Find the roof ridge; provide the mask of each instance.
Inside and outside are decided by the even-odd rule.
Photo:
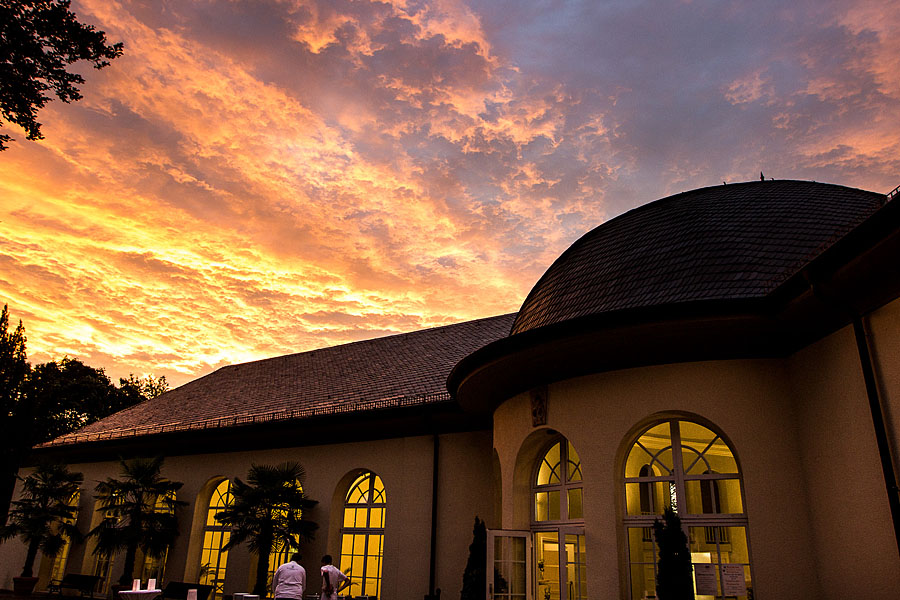
[[[490,320],[499,320],[516,315],[516,311],[508,313],[474,319],[404,332],[393,333],[386,335],[358,340],[296,352],[225,365],[204,376],[205,377],[221,370],[270,361],[275,361],[297,356],[359,345],[369,344],[406,336],[411,336],[439,330],[474,324]]]

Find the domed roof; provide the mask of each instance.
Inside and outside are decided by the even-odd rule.
[[[554,262],[530,292],[514,321],[512,335],[581,317],[621,310],[704,301],[743,300],[767,296],[822,252],[885,204],[885,195],[841,186],[812,182],[784,180],[731,184],[694,190],[665,198],[632,210],[600,225],[579,239]]]

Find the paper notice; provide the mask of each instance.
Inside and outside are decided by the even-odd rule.
[[[745,596],[747,592],[746,583],[744,576],[744,566],[740,564],[722,564],[722,587],[723,595],[728,596]]]
[[[717,586],[715,565],[708,563],[693,563],[695,579],[695,593],[698,595],[717,595]]]

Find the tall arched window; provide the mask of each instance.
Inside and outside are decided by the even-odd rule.
[[[381,478],[375,474],[367,471],[358,476],[351,485],[345,500],[343,519],[340,568],[351,577],[352,583],[360,585],[359,594],[381,598],[380,587],[381,583],[386,499],[385,489]]]
[[[585,566],[583,477],[580,458],[571,442],[560,437],[549,445],[541,455],[535,469],[532,488],[533,501],[532,528],[534,538],[537,574],[537,584],[536,597],[548,600],[579,600],[587,598]]]
[[[232,503],[232,498],[230,481],[226,479],[219,483],[213,492],[210,502],[204,527],[204,536],[201,554],[199,583],[213,586],[215,598],[222,598],[227,562],[227,551],[222,548],[230,539],[230,529],[215,519],[216,515]]]
[[[93,563],[91,573],[100,578],[95,589],[100,594],[105,595],[108,593],[111,581],[110,573],[111,574],[113,558],[110,554],[92,552],[93,556]],[[99,524],[99,520],[106,519],[118,520],[119,517],[114,510],[106,510],[101,514],[98,510],[100,506],[100,500],[95,501],[95,516],[100,518],[92,522],[92,528]]]
[[[146,554],[144,558],[141,570],[141,579],[146,583],[150,578],[155,579],[159,582],[164,581],[165,567],[169,549],[167,547],[163,554],[157,557]],[[174,508],[172,503],[166,500],[175,500],[175,491],[170,491],[165,495],[160,495],[157,499],[154,505],[154,512],[159,513],[174,513]]]
[[[71,546],[71,540],[65,536],[62,546],[53,559],[50,575],[50,581],[60,581],[64,576]],[[76,491],[68,501],[69,506],[77,507],[80,499],[80,491]],[[75,522],[75,518],[67,520],[71,524]]]
[[[741,474],[731,448],[717,433],[702,425],[688,421],[672,419],[653,426],[644,431],[632,445],[626,457],[624,478],[626,514],[624,518],[628,576],[632,600],[655,596],[657,550],[654,538],[647,535],[648,530],[668,506],[678,512],[688,537],[694,569],[705,569],[696,565],[711,564],[716,576],[717,589],[715,594],[699,593],[707,590],[698,590],[697,599],[720,597],[725,592],[727,597],[748,598],[748,592],[736,593],[734,589],[722,590],[723,572],[732,579],[742,573],[747,590],[751,585],[751,576],[746,514],[744,510]]]
[[[299,549],[296,547],[292,547],[276,542],[270,551],[267,576],[267,589],[271,589],[272,580],[275,572],[279,566],[287,562],[292,554]],[[288,512],[287,505],[283,505],[284,507],[278,510],[278,515],[283,518],[288,518]],[[302,492],[303,490],[301,482],[297,479],[294,484],[296,489]],[[297,510],[294,516],[298,519],[302,518],[302,510]]]

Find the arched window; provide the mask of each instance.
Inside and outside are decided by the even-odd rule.
[[[696,594],[699,600],[723,595],[722,578],[723,571],[733,575],[735,569],[743,574],[746,587],[750,589],[751,577],[746,514],[743,506],[742,479],[732,449],[716,432],[695,422],[672,419],[655,425],[644,431],[632,445],[627,455],[624,472],[626,551],[629,582],[632,600],[655,596],[657,551],[655,541],[648,531],[668,506],[677,511],[688,536],[692,560],[695,565],[712,564],[718,586],[716,594]],[[726,593],[728,597],[747,598],[749,593]]]
[[[386,499],[385,489],[381,478],[375,474],[367,471],[358,476],[351,485],[345,499],[343,519],[340,568],[350,576],[352,583],[360,585],[358,594],[380,598],[380,587],[381,583]]]
[[[100,578],[96,587],[96,591],[104,596],[109,592],[111,570],[113,561],[113,556],[105,553],[98,553],[94,550],[93,555],[93,563],[91,573]],[[120,518],[114,510],[107,510],[100,513],[99,508],[101,505],[100,499],[95,502],[95,520],[92,525],[96,526],[100,520],[106,519],[117,520]]]
[[[65,536],[62,546],[53,559],[50,575],[50,582],[60,581],[64,576],[71,546],[71,540]],[[68,501],[69,506],[77,507],[80,499],[80,491],[76,491]],[[67,520],[71,524],[75,522],[75,518]]]
[[[534,480],[534,509],[533,522],[583,520],[583,500],[582,477],[580,458],[571,443],[566,440],[561,440],[552,444],[540,460]]]
[[[150,578],[155,579],[159,582],[164,581],[165,567],[169,549],[167,548],[161,556],[156,557],[149,555],[145,555],[141,570],[141,579],[145,584]],[[174,513],[174,507],[171,501],[176,500],[174,491],[169,491],[166,495],[162,495],[158,497],[154,505],[154,512],[159,513]]]
[[[536,467],[532,481],[533,509],[532,515],[537,573],[537,598],[548,600],[580,600],[588,597],[585,573],[585,555],[583,477],[580,458],[571,442],[561,437],[553,441],[541,455]]]
[[[232,503],[232,498],[230,481],[226,479],[219,483],[213,492],[210,502],[204,527],[203,544],[201,554],[199,583],[213,586],[215,598],[222,598],[227,562],[227,551],[222,549],[230,538],[230,529],[215,519],[216,515]]]
[[[276,542],[274,546],[270,551],[267,576],[267,589],[271,590],[271,586],[275,571],[281,565],[287,563],[290,557],[299,548],[293,547],[289,547],[283,544]],[[283,505],[285,507],[277,510],[277,515],[281,518],[287,518],[288,514],[287,505]],[[301,482],[296,480],[294,486],[301,492],[303,491]],[[297,510],[294,516],[298,519],[302,518],[302,510]]]

